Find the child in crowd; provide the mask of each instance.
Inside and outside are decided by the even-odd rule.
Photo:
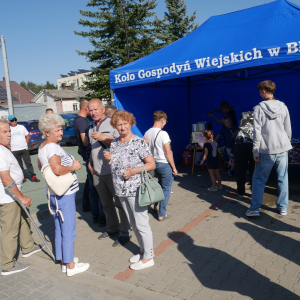
[[[238,127],[234,125],[233,124],[231,118],[227,116],[226,115],[223,119],[224,123],[224,126],[215,139],[216,143],[222,134],[223,135],[225,140],[226,149],[229,159],[231,156],[231,155],[235,142],[235,138],[237,134],[238,130]],[[231,163],[231,170],[227,173],[231,176],[235,175],[234,174],[234,163]]]
[[[218,143],[214,141],[213,136],[213,131],[211,130],[205,130],[204,135],[204,136],[207,141],[204,145],[203,150],[203,158],[200,164],[201,165],[203,164],[206,158],[207,158],[207,166],[212,182],[212,186],[207,190],[212,191],[217,191],[220,189],[222,189],[220,172],[219,171],[220,166],[219,155]],[[216,180],[218,180],[218,184],[217,184]]]

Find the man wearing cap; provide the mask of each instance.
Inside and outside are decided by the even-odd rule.
[[[218,109],[209,111],[209,116],[214,118],[218,123],[223,124],[224,118],[225,116],[222,117],[222,119],[218,119],[217,117],[212,114],[213,112],[218,113],[223,113],[227,116],[230,117],[234,126],[237,126],[237,122],[235,110],[233,109],[234,107],[230,105],[227,101],[223,101],[220,105],[221,109]]]
[[[22,252],[22,257],[28,257],[42,249],[40,245],[35,245],[31,234],[30,225],[30,221],[26,213],[12,197],[5,191],[5,187],[10,186],[13,182],[17,183],[11,188],[11,192],[16,195],[19,200],[27,207],[31,206],[32,202],[31,198],[24,196],[21,192],[22,182],[24,177],[21,169],[16,159],[8,148],[9,148],[11,140],[11,130],[9,125],[5,120],[0,120],[0,211],[1,233],[1,262],[2,268],[1,275],[9,275],[26,270],[30,266],[27,264],[22,264],[17,262],[15,258],[18,248],[18,240],[19,240]]]
[[[18,125],[17,123],[17,119],[15,115],[9,115],[8,118],[11,129],[11,143],[10,148],[13,154],[17,160],[23,172],[24,177],[23,182],[27,181],[26,180],[22,159],[24,160],[27,170],[29,173],[31,177],[31,181],[35,182],[39,182],[41,180],[37,179],[37,178],[32,165],[29,152],[28,149],[28,144],[30,141],[30,135],[26,128],[22,125]]]

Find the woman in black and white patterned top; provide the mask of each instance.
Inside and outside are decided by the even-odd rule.
[[[236,175],[237,187],[238,197],[243,198],[245,194],[245,184],[247,180],[247,169],[249,172],[249,184],[252,185],[252,177],[254,172],[255,164],[252,151],[253,145],[253,111],[246,112],[242,112],[239,123],[239,129],[235,140],[234,151],[234,156]]]
[[[140,207],[138,200],[138,193],[141,182],[141,166],[145,165],[146,171],[155,170],[155,162],[146,142],[142,139],[136,136],[131,132],[131,128],[135,123],[133,115],[127,111],[119,110],[112,116],[111,125],[118,130],[120,136],[111,142],[110,152],[105,151],[104,155],[109,163],[112,173],[114,186],[116,195],[120,198],[121,203],[139,243],[140,247],[140,253],[132,257],[129,261],[133,263],[130,267],[131,269],[138,270],[153,266],[154,265],[153,238],[151,229],[149,224],[148,207]]]
[[[63,133],[64,120],[60,115],[52,113],[43,115],[39,121],[39,128],[46,140],[40,146],[38,156],[38,166],[40,170],[44,165],[49,164],[54,174],[58,176],[65,175],[69,173],[73,173],[74,181],[70,188],[61,196],[56,195],[50,188],[50,199],[49,199],[55,222],[55,252],[57,260],[61,260],[62,266],[62,272],[66,272],[68,277],[86,271],[89,267],[89,263],[78,263],[78,258],[74,257],[74,243],[76,235],[76,212],[75,199],[76,193],[79,189],[77,177],[75,171],[81,169],[80,161],[75,161],[71,154],[66,153],[59,143],[62,139]]]

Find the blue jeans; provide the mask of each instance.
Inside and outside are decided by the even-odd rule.
[[[104,216],[103,207],[100,198],[96,189],[93,183],[93,176],[89,170],[87,166],[86,165],[87,174],[87,178],[89,186],[88,194],[89,198],[89,201],[91,209],[92,214],[99,214],[101,219],[105,219],[105,214]]]
[[[265,185],[269,177],[271,171],[274,165],[274,167],[277,173],[278,183],[278,193],[279,195],[276,204],[279,210],[286,210],[288,206],[288,199],[289,195],[288,184],[288,152],[282,152],[284,153],[272,154],[259,154],[260,162],[255,164],[255,170],[253,175],[252,186],[252,193],[251,210],[258,210],[261,206],[263,199]]]
[[[73,261],[74,255],[74,243],[76,235],[76,210],[75,199],[76,193],[73,194],[60,196],[56,196],[59,210],[63,213],[64,222],[63,222],[59,213],[54,215],[55,225],[55,248],[56,260],[60,260],[63,259],[64,263],[69,263]],[[52,210],[54,213],[56,210],[55,198],[53,194],[50,197],[50,202]]]
[[[159,184],[161,185],[164,195],[164,200],[160,202],[158,216],[163,218],[166,214],[166,208],[168,204],[172,188],[173,180],[172,170],[171,166],[167,163],[161,163],[157,162],[155,172],[158,179]],[[157,203],[156,203],[155,207],[159,204]]]

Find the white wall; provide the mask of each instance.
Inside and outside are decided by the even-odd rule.
[[[47,109],[48,108],[54,109],[53,110],[54,113],[58,113],[56,103],[56,101],[54,101],[53,97],[52,97],[47,94],[46,95],[46,100],[45,102],[45,98],[44,94],[41,93],[38,98],[36,102],[36,103],[40,103],[46,105]]]
[[[79,102],[76,100],[64,100],[62,101],[63,103],[63,111],[66,112],[74,111],[73,106],[73,104],[77,104],[78,111],[79,109]]]

